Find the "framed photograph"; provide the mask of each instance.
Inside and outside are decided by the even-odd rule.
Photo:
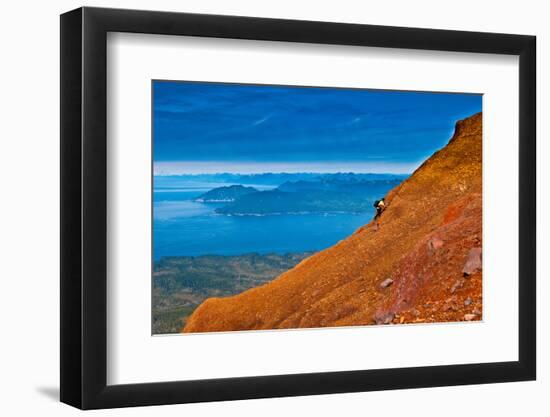
[[[81,8],[61,15],[61,401],[83,409],[105,408],[532,380],[536,376],[535,255],[536,236],[535,37],[530,36],[240,17],[93,8]]]

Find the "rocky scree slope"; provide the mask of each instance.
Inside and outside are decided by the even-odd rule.
[[[407,179],[386,195],[387,208],[382,215],[337,244],[306,259],[271,282],[231,297],[206,299],[193,313],[182,331],[187,332],[296,328],[452,321],[473,321],[482,319],[482,282],[481,259],[482,235],[482,114],[478,113],[456,124],[455,133],[447,145],[428,159]]]

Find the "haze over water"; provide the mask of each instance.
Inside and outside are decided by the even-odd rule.
[[[200,195],[214,187],[231,185],[227,183],[182,182],[178,185],[172,182],[171,187],[156,187],[153,194],[154,232],[154,260],[167,256],[195,256],[211,254],[220,255],[236,255],[248,253],[276,253],[283,254],[292,252],[317,251],[330,246],[353,233],[356,229],[369,222],[373,215],[374,209],[367,213],[322,213],[232,216],[218,214],[213,211],[224,203],[204,203],[193,201]],[[271,186],[253,184],[256,189],[263,190],[275,188]]]

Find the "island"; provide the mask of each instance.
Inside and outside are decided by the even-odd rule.
[[[241,185],[232,185],[228,186],[224,186],[213,189],[201,195],[194,200],[200,202],[232,202],[242,196],[252,193],[258,192],[258,190],[253,187],[249,187]]]
[[[228,204],[216,209],[216,213],[228,215],[255,215],[278,214],[329,213],[365,213],[372,212],[374,201],[384,195],[402,181],[401,179],[363,180],[351,174],[346,176],[324,176],[314,179],[285,182],[278,187],[272,190],[243,193]],[[220,189],[214,189],[213,192]]]

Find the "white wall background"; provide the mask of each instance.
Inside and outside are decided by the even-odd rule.
[[[0,409],[3,415],[75,415],[78,411],[57,402],[59,367],[58,355],[59,197],[59,14],[82,5],[79,1],[62,0],[55,2],[10,2],[3,5],[0,40],[2,57],[0,98],[1,116],[0,187],[3,197],[0,204],[0,259],[2,263],[0,313],[2,336],[0,346]],[[449,3],[438,1],[358,1],[282,0],[263,2],[252,0],[157,0],[89,1],[85,5],[302,19],[465,30],[533,34],[538,36],[538,78],[539,244],[538,329],[539,361],[537,382],[291,398],[101,411],[97,415],[156,415],[233,416],[327,415],[393,415],[406,414],[411,416],[548,415],[550,406],[547,396],[550,391],[550,363],[546,356],[550,342],[550,303],[544,301],[550,294],[549,274],[550,266],[544,256],[550,249],[550,220],[540,213],[550,210],[550,193],[542,188],[550,178],[550,165],[542,166],[542,161],[550,159],[550,147],[541,139],[549,134],[548,124],[543,120],[550,91],[543,73],[548,72],[550,32],[546,17],[545,2],[530,0],[518,2],[465,0]]]

